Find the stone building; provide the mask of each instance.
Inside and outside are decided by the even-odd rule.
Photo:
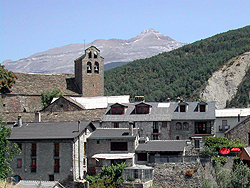
[[[248,146],[250,145],[250,116],[248,116],[245,118],[233,127],[226,131],[225,134],[226,137],[231,140],[238,140],[245,145]]]
[[[84,178],[87,172],[86,142],[87,137],[96,129],[92,123],[86,121],[72,122],[56,122],[24,123],[19,120],[19,124],[13,127],[9,141],[17,143],[21,150],[20,154],[14,157],[11,163],[11,167],[14,173],[15,180],[36,180],[51,181],[58,180],[62,181],[71,177],[74,180],[80,180]]]
[[[85,54],[75,60],[75,75],[64,74],[58,75],[35,74],[19,73],[15,73],[18,78],[9,93],[1,94],[1,110],[3,114],[3,122],[8,123],[13,123],[12,118],[15,119],[22,113],[22,117],[27,120],[25,122],[31,122],[33,118],[29,119],[34,112],[42,110],[43,106],[41,102],[41,93],[46,91],[51,92],[55,89],[58,89],[62,92],[63,96],[70,97],[85,97],[104,96],[104,59],[100,55],[100,51],[96,47],[92,46],[85,50]],[[7,119],[11,116],[12,119]]]
[[[102,120],[101,127],[120,128],[129,128],[131,125],[138,130],[138,134],[145,139],[147,138],[150,140],[183,140],[192,138],[196,140],[196,144],[198,148],[200,142],[204,141],[207,136],[214,136],[215,106],[215,102],[168,102],[164,103],[152,102],[144,103],[146,102],[140,102],[138,103],[126,103],[118,104],[120,103],[110,104]]]
[[[126,162],[127,164],[134,165],[135,161],[135,150],[138,145],[138,135],[134,134],[133,128],[128,129],[128,128],[101,128],[97,128],[91,135],[87,140],[87,151],[88,165],[89,173],[94,174],[100,172],[101,168],[106,165],[106,166],[110,166],[111,164],[115,164],[123,162]]]

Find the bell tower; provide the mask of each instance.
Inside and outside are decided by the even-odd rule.
[[[96,46],[91,46],[85,50],[85,54],[75,60],[75,81],[79,88],[83,97],[87,97],[102,96],[104,95],[104,58],[100,56],[100,50],[95,47]]]

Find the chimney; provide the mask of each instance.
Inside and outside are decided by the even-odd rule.
[[[40,112],[35,112],[35,121],[36,123],[41,122],[41,116]]]
[[[145,100],[144,96],[135,96],[135,102],[145,102]]]
[[[167,101],[168,102],[172,101],[171,100],[168,96]]]
[[[20,116],[18,116],[18,127],[21,127],[22,125],[22,117]]]

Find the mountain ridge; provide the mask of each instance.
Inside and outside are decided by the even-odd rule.
[[[150,28],[143,31],[138,35],[132,38],[127,40],[119,39],[114,39],[114,38],[106,40],[104,39],[97,39],[90,43],[86,44],[78,44],[80,43],[66,45],[61,47],[57,47],[47,50],[43,52],[39,52],[27,57],[20,59],[16,61],[6,60],[2,62],[6,69],[10,70],[14,72],[38,73],[55,74],[62,74],[60,73],[70,74],[74,72],[74,60],[83,54],[85,49],[90,46],[96,46],[101,52],[101,56],[105,57],[105,64],[116,62],[130,62],[136,59],[141,59],[153,56],[165,51],[170,51],[186,44],[178,42],[154,29]]]

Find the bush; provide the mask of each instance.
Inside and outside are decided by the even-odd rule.
[[[219,163],[223,165],[226,163],[227,163],[227,159],[225,157],[217,156],[219,157],[213,156],[212,159],[214,163],[214,164],[218,164]]]

